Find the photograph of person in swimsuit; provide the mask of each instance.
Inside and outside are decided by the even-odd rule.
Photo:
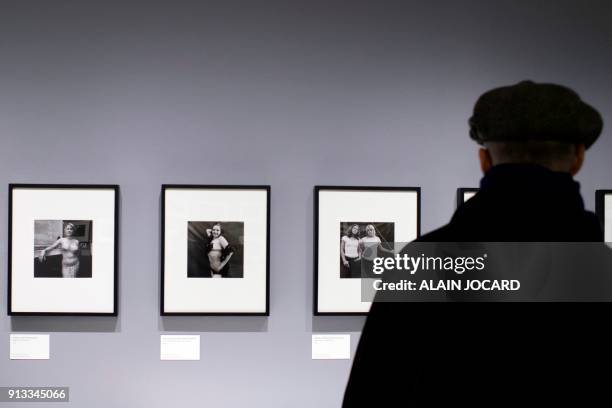
[[[92,220],[34,220],[34,278],[88,278],[92,276],[91,266]]]
[[[215,278],[243,278],[243,254],[244,222],[239,222],[188,221],[188,277]]]

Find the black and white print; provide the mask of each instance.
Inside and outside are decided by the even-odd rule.
[[[379,279],[381,275],[373,273],[375,257],[393,256],[398,243],[411,242],[419,236],[420,200],[420,187],[337,186],[314,186],[314,281],[313,302],[314,315],[355,314],[366,314],[370,308],[374,293],[363,289],[369,287],[372,279]]]
[[[391,222],[340,222],[340,278],[352,278],[371,277],[372,261],[376,256],[380,256],[380,252],[391,251],[394,242],[395,224]]]
[[[34,220],[34,278],[92,278],[92,220]]]
[[[164,316],[177,315],[269,315],[269,266],[270,186],[186,185],[162,185],[162,208],[161,261],[160,314]]]
[[[243,278],[244,222],[189,221],[187,234],[188,244],[187,277],[192,278]]]
[[[612,190],[608,189],[609,190],[596,190],[596,211],[599,217],[601,223],[603,227],[604,237],[604,241],[608,243],[608,244],[612,243]]]

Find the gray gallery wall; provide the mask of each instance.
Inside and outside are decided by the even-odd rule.
[[[425,233],[450,219],[457,186],[477,186],[480,175],[476,160],[476,146],[468,139],[466,122],[476,97],[487,89],[527,78],[571,85],[612,124],[612,8],[609,1],[446,1],[261,1],[173,2],[0,1],[0,188],[11,182],[42,183],[115,183],[121,185],[120,310],[119,318],[10,318],[6,316],[7,194],[0,194],[0,261],[3,265],[0,318],[0,385],[70,385],[73,407],[131,407],[338,407],[350,367],[350,361],[311,361],[310,337],[313,332],[351,332],[354,350],[363,321],[360,317],[312,317],[312,188],[314,184],[422,186],[422,229]],[[161,183],[228,184],[270,184],[272,188],[271,247],[271,317],[160,318],[158,310],[159,276],[159,196]],[[591,152],[579,177],[587,206],[593,208],[595,187],[612,187],[612,138],[609,125]],[[39,362],[8,361],[9,332],[51,332],[51,360]],[[203,358],[198,362],[159,362],[159,333],[201,333]]]

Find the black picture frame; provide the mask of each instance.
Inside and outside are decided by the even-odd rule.
[[[416,233],[417,239],[421,234],[421,187],[389,186],[348,186],[326,185],[314,185],[314,214],[313,219],[314,223],[313,248],[313,257],[314,261],[313,268],[313,316],[366,316],[369,312],[323,312],[319,311],[319,295],[318,291],[319,281],[319,255],[318,251],[319,245],[319,193],[322,191],[354,191],[391,192],[395,191],[416,193],[417,197],[416,206],[417,211],[416,218]]]
[[[477,193],[479,190],[479,188],[469,187],[461,187],[457,189],[456,198],[456,208],[457,208],[462,205],[465,201],[464,200],[464,194],[467,193]]]
[[[161,186],[160,209],[161,216],[160,263],[160,316],[164,317],[175,316],[270,316],[270,239],[271,189],[271,185],[216,185],[206,184],[202,185],[190,184],[164,184]],[[166,259],[165,248],[165,243],[166,233],[165,229],[166,219],[166,192],[171,189],[202,190],[210,189],[215,190],[264,190],[266,194],[266,253],[265,262],[266,266],[265,289],[265,312],[169,312],[165,310],[165,263]]]
[[[600,221],[601,226],[605,236],[606,231],[605,230],[605,197],[609,195],[612,196],[612,189],[598,189],[595,193],[595,199],[596,213]],[[612,217],[612,214],[607,215]]]
[[[119,308],[119,219],[120,195],[120,186],[115,184],[44,184],[22,183],[10,183],[8,186],[8,224],[7,285],[7,314],[10,316],[118,316]],[[44,311],[36,312],[20,312],[13,310],[12,302],[13,298],[13,234],[14,192],[18,189],[68,189],[87,190],[91,189],[100,190],[112,190],[114,195],[114,206],[113,210],[114,214],[114,224],[113,249],[114,253],[113,266],[113,310],[109,312],[48,312]]]

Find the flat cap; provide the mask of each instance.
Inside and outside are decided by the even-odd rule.
[[[490,141],[526,141],[530,140],[555,141],[577,144],[584,144],[587,149],[594,143],[601,133],[604,121],[598,111],[581,100],[580,96],[569,88],[560,85],[523,81],[517,84],[493,89],[480,96],[474,107],[473,115],[469,120],[471,138],[480,144]]]

